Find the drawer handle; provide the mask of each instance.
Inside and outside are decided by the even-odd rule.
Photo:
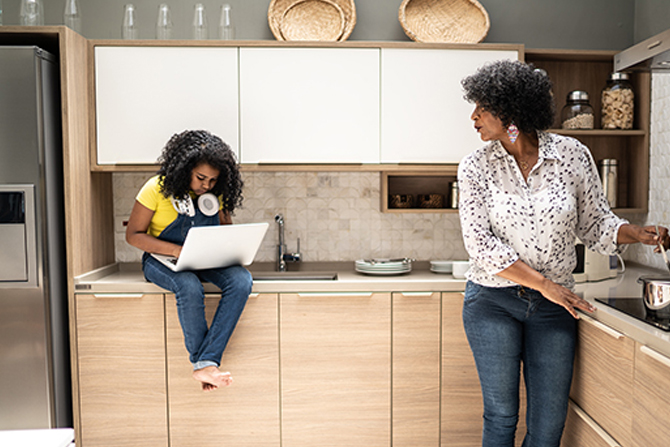
[[[312,297],[370,297],[374,294],[371,292],[344,292],[340,293],[330,292],[304,292],[302,293],[297,293],[298,296],[307,298]]]
[[[661,363],[670,369],[670,358],[650,348],[643,344],[640,349],[641,352],[650,357]]]
[[[587,413],[578,406],[571,401],[570,405],[573,410],[593,431],[597,433],[599,437],[607,443],[609,447],[621,447],[621,445],[617,442],[606,432],[602,429],[598,423],[591,418]]]
[[[397,292],[401,295],[407,297],[428,297],[432,296],[435,292]]]
[[[588,316],[584,315],[582,317],[583,319],[599,329],[617,340],[620,340],[624,338],[624,334],[621,333],[602,323]]]
[[[92,295],[96,298],[127,298],[134,299],[141,298],[146,294],[118,293],[108,293],[106,294],[94,294]]]

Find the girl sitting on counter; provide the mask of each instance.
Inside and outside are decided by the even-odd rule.
[[[252,275],[241,266],[193,271],[174,272],[149,254],[154,253],[178,257],[186,235],[192,226],[232,224],[231,214],[242,202],[242,182],[233,152],[220,138],[205,131],[183,131],[173,136],[165,146],[159,159],[160,167],[158,174],[148,180],[137,195],[127,226],[126,239],[128,243],[144,251],[142,265],[145,279],[174,293],[176,298],[179,320],[183,331],[185,344],[193,367],[193,378],[202,383],[203,391],[211,391],[232,384],[232,374],[219,370],[223,353],[248,299],[252,286]],[[221,289],[221,297],[212,323],[208,328],[205,316],[203,281],[211,282]],[[209,213],[197,206],[198,198],[206,194],[214,194],[219,200],[218,212]]]

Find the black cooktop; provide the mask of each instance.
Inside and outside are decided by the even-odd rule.
[[[653,311],[649,311],[646,307],[642,298],[636,297],[631,298],[595,298],[595,300],[609,306],[635,318],[665,331],[670,332],[670,317],[660,317]]]

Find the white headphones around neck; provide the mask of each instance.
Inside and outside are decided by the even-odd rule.
[[[198,198],[198,207],[203,214],[210,217],[218,213],[219,209],[219,202],[217,197],[211,193],[205,193]],[[173,206],[178,213],[187,215],[190,217],[194,217],[196,213],[194,204],[190,196],[187,196],[186,199],[178,200],[173,197],[170,197]]]

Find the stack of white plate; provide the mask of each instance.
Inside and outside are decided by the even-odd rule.
[[[453,270],[453,261],[447,260],[436,260],[434,261],[430,261],[430,271],[436,273],[440,273],[451,274]]]
[[[397,275],[411,272],[412,268],[412,260],[407,258],[403,258],[399,259],[379,259],[359,260],[355,261],[355,270],[358,272],[371,275]]]

